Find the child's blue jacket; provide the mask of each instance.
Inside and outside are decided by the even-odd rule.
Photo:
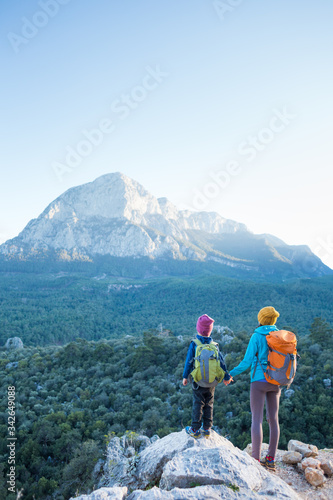
[[[184,371],[183,374],[183,378],[187,379],[194,368],[194,362],[196,345],[194,341],[191,341],[187,354]],[[224,380],[229,380],[230,376],[227,370],[222,353],[219,350],[220,366],[225,372]],[[209,344],[214,340],[210,337],[204,337],[198,334],[197,333],[196,338],[198,339],[204,344]]]
[[[264,325],[266,326],[261,326],[256,329],[250,339],[246,352],[242,361],[234,368],[230,371],[230,375],[233,377],[245,371],[251,366],[251,382],[265,380],[263,369],[267,368],[268,347],[266,337],[271,331],[276,331],[279,329],[274,325]],[[256,353],[258,355],[260,362],[259,364],[257,361]],[[256,365],[257,365],[254,377],[253,373]],[[263,368],[261,368],[260,363]]]

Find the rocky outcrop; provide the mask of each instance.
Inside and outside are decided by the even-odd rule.
[[[173,499],[245,499],[261,499],[274,496],[277,498],[295,500],[301,498],[283,480],[271,474],[245,452],[233,446],[230,442],[213,431],[209,439],[203,438],[196,440],[191,437],[184,430],[169,435],[161,439],[154,437],[149,443],[144,441],[142,450],[128,453],[129,448],[136,450],[138,446],[133,437],[112,438],[108,446],[104,475],[99,484],[100,488],[86,498],[92,500],[117,497],[101,497],[96,496],[102,490],[114,495],[114,489],[128,487],[128,500]]]
[[[116,487],[114,488],[99,488],[98,490],[94,491],[88,495],[80,495],[79,497],[75,497],[75,500],[124,500],[127,496],[128,491],[126,487]]]
[[[331,379],[327,378],[325,379],[323,379],[323,383],[325,387],[329,389],[330,387],[331,389],[331,383],[332,383]]]
[[[22,340],[18,337],[12,337],[14,338],[10,338],[6,341],[5,348],[9,350],[16,350],[23,349],[23,344]]]
[[[79,497],[75,497],[75,500],[124,500],[127,496],[128,491],[127,487],[115,487],[113,488],[101,488],[88,495],[80,495]]]

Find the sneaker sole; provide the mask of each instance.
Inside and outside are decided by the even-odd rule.
[[[266,463],[261,463],[262,466],[271,472],[276,472],[276,467],[272,468],[274,467],[270,467],[265,464]]]
[[[195,439],[199,439],[201,436],[201,434],[197,435],[194,435],[186,432],[189,436]]]

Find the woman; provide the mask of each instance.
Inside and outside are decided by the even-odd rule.
[[[271,305],[260,310],[258,314],[259,327],[255,331],[250,340],[244,357],[237,367],[230,371],[230,375],[234,377],[248,369],[251,365],[251,378],[250,401],[252,417],[251,433],[252,443],[252,457],[260,461],[260,455],[263,437],[262,427],[264,403],[266,399],[266,415],[270,431],[269,446],[266,458],[260,463],[271,470],[275,471],[275,456],[278,444],[280,432],[278,415],[281,390],[279,386],[267,382],[264,375],[264,371],[267,366],[268,347],[266,337],[270,332],[279,330],[275,325],[279,314]]]

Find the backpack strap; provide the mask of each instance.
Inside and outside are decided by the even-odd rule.
[[[255,367],[253,372],[253,376],[252,377],[254,378],[256,371],[258,363],[258,361],[260,365],[265,376],[265,371],[260,361],[258,354],[258,351],[256,354],[256,358],[257,358]]]
[[[203,346],[207,345],[211,345],[215,346],[218,352],[219,352],[219,344],[217,342],[213,341],[209,343],[205,344],[207,343],[202,343],[199,339],[195,338],[197,339],[193,339],[193,341],[196,345],[198,347],[203,345]]]
[[[254,378],[256,371],[258,363],[258,351],[255,356],[256,356],[257,360],[256,361],[255,367],[253,373],[253,378]]]
[[[196,346],[197,347],[201,345],[202,345],[202,344],[199,339],[196,338],[192,340]],[[190,363],[193,363],[196,358],[196,347],[195,350],[194,356],[191,360]]]

